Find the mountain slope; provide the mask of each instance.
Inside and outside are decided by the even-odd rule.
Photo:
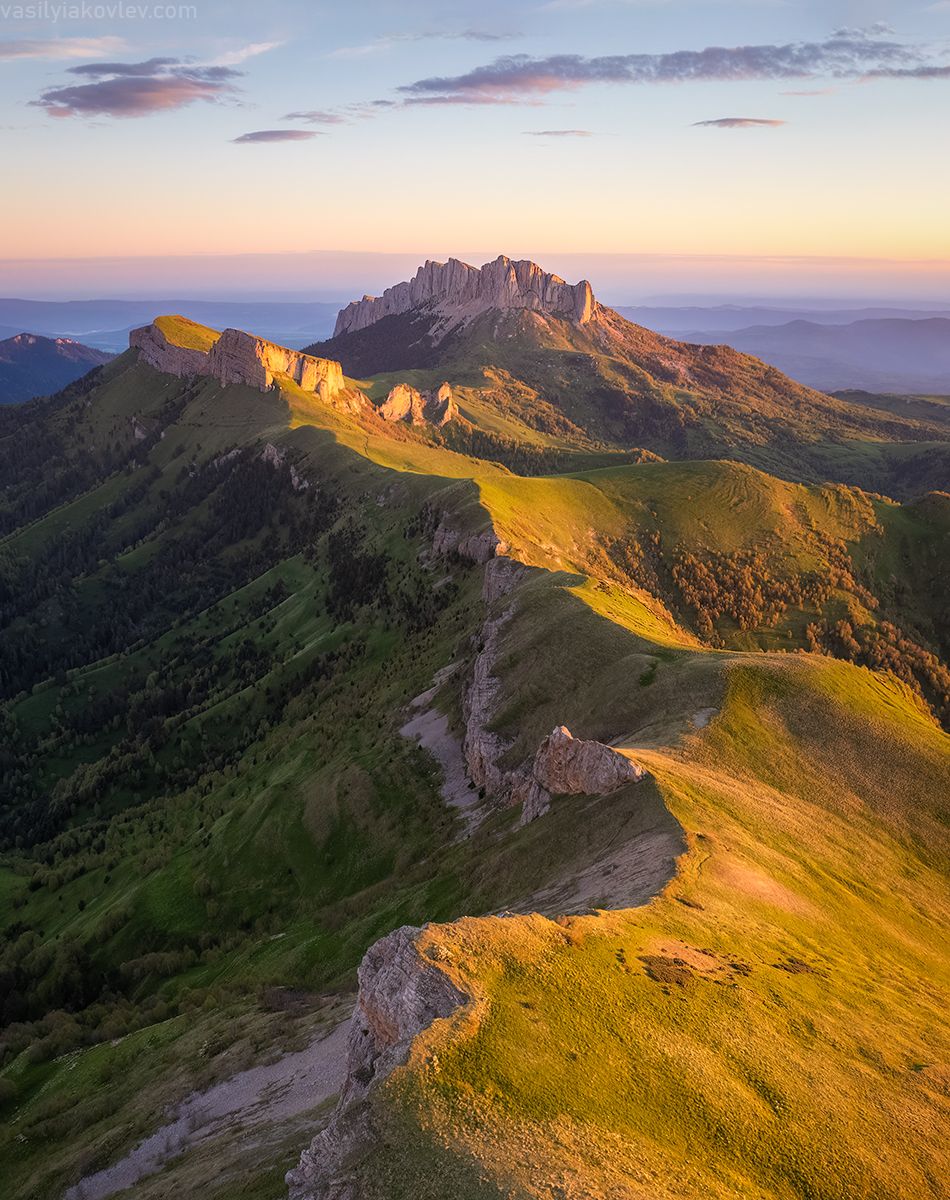
[[[622,461],[591,470],[590,452],[571,448],[572,472],[525,477],[423,428],[380,417],[374,389],[240,331],[217,332],[170,316],[139,332],[135,348],[57,397],[3,413],[0,566],[3,806],[0,890],[10,913],[2,938],[1,1159],[10,1196],[48,1198],[123,1157],[193,1091],[293,1047],[336,1016],[365,950],[401,925],[446,924],[381,942],[365,961],[361,1007],[375,1033],[356,1048],[342,1107],[293,1184],[302,1197],[357,1180],[367,1196],[625,1195],[736,1194],[916,1197],[943,1169],[940,1123],[948,988],[936,931],[946,914],[947,740],[932,711],[945,701],[947,501],[938,493],[904,505],[850,488],[791,484],[736,462]],[[320,1109],[309,1130],[195,1144],[135,1188],[136,1197],[279,1195],[279,1178],[330,1114]],[[548,734],[565,724],[578,757],[538,774]],[[411,996],[420,961],[451,979],[433,981],[431,1029]],[[833,1113],[832,1094],[861,1114],[848,1128]],[[907,681],[830,656],[889,666]]]
[[[49,338],[23,333],[0,342],[0,404],[18,403],[32,398],[56,392],[94,367],[109,361],[111,355],[65,338]]]
[[[334,338],[310,347],[309,352],[341,360],[346,374],[372,381],[381,394],[403,379],[428,389],[447,379],[457,394],[462,419],[444,433],[449,445],[506,461],[516,444],[548,451],[579,450],[593,452],[641,447],[667,458],[734,457],[794,479],[820,481],[828,477],[906,496],[913,476],[917,487],[935,486],[942,474],[950,475],[946,430],[938,423],[887,415],[807,389],[759,360],[724,346],[698,346],[675,341],[632,324],[594,299],[587,284],[568,285],[531,264],[499,259],[477,270],[462,263],[426,264],[412,281],[342,309]],[[904,442],[912,467],[889,447]]]

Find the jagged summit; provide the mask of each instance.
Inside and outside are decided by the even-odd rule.
[[[528,260],[514,261],[502,255],[479,269],[452,257],[445,263],[428,260],[410,281],[404,281],[386,289],[381,297],[366,296],[349,304],[338,314],[333,337],[364,329],[385,317],[404,313],[424,305],[433,307],[444,320],[448,328],[478,314],[494,309],[526,309],[570,320],[580,325],[588,323],[599,308],[587,279],[572,285]]]

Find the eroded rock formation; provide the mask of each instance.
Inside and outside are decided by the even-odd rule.
[[[358,999],[348,1033],[346,1081],[331,1121],[302,1154],[298,1166],[286,1175],[290,1200],[358,1200],[358,1183],[347,1167],[363,1146],[371,1145],[375,1135],[370,1107],[366,1102],[372,1090],[407,1058],[413,1040],[437,1019],[449,1016],[470,999],[453,982],[437,963],[420,953],[417,940],[422,930],[408,926],[397,929],[369,948],[358,970]]]
[[[512,790],[512,802],[522,804],[521,824],[525,824],[548,811],[552,795],[605,795],[645,778],[647,772],[624,755],[601,742],[574,738],[565,725],[556,728],[543,741],[537,751],[529,774],[515,784]]]
[[[441,428],[456,416],[458,411],[450,386],[446,381],[438,389],[422,392],[405,383],[398,383],[393,387],[377,410],[380,416],[391,422],[403,421],[416,426],[431,424]]]
[[[264,391],[272,387],[279,376],[290,378],[304,390],[315,393],[327,402],[349,407],[361,404],[360,394],[346,388],[341,365],[336,361],[303,354],[236,329],[225,329],[207,350],[182,347],[170,341],[157,323],[130,331],[129,345],[139,351],[140,357],[155,369],[178,376],[211,376],[224,386],[242,384]]]
[[[384,317],[403,313],[427,304],[445,318],[447,327],[491,309],[526,309],[570,320],[581,325],[588,323],[599,308],[587,280],[572,285],[527,260],[513,261],[503,255],[479,269],[454,258],[444,263],[429,261],[419,268],[413,279],[386,289],[381,297],[364,296],[362,300],[352,302],[339,312],[333,337],[363,329]]]

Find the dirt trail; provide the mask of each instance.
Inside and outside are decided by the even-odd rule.
[[[272,1124],[313,1108],[339,1091],[345,1077],[345,1058],[348,1021],[344,1021],[302,1051],[285,1055],[273,1063],[245,1070],[201,1093],[193,1094],[180,1104],[174,1118],[141,1142],[120,1161],[84,1179],[66,1191],[63,1200],[102,1200],[134,1185],[203,1140],[219,1135],[226,1128]]]

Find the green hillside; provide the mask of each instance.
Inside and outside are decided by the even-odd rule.
[[[910,501],[821,481],[835,473],[763,473],[745,444],[718,461],[700,451],[729,442],[722,423],[678,456],[635,455],[602,424],[604,408],[546,393],[563,429],[531,428],[532,394],[459,376],[459,429],[420,432],[330,404],[285,379],[270,392],[156,373],[130,351],[55,397],[0,416],[0,774],[0,887],[5,920],[0,950],[0,1163],[11,1200],[43,1199],[123,1156],[190,1092],[307,1040],[350,1007],[356,967],[370,943],[400,925],[429,923],[422,940],[476,1003],[426,1032],[371,1102],[384,1137],[355,1164],[366,1197],[601,1196],[922,1197],[944,1176],[948,981],[938,932],[947,915],[950,641],[947,600],[948,497],[920,486]],[[553,726],[619,746],[651,772],[648,782],[605,796],[556,796],[551,811],[532,823],[472,786],[479,826],[443,799],[439,763],[401,732],[420,694],[460,741],[469,686],[491,622],[498,622],[493,722],[507,770],[527,761]],[[130,1196],[273,1197],[327,1110],[258,1143],[191,1149]],[[516,565],[511,591],[493,597],[467,540],[487,537]],[[216,333],[170,317],[158,324],[172,344],[207,350]],[[795,416],[821,453],[862,453],[830,438],[804,408]],[[889,464],[924,430],[906,425],[906,444],[866,433]]]
[[[565,470],[564,451],[596,454],[628,452],[632,446],[671,459],[728,458],[746,462],[784,478],[807,482],[833,480],[905,498],[938,486],[950,476],[950,448],[945,421],[931,408],[883,406],[859,394],[837,399],[804,387],[761,361],[725,346],[698,346],[676,341],[636,326],[608,308],[587,326],[533,311],[487,312],[443,333],[438,316],[423,309],[383,318],[366,328],[315,344],[309,351],[341,360],[347,373],[368,381],[375,398],[402,380],[429,389],[447,379],[458,392],[462,420],[448,425],[442,437],[448,446],[507,464],[520,473],[541,474]]]

